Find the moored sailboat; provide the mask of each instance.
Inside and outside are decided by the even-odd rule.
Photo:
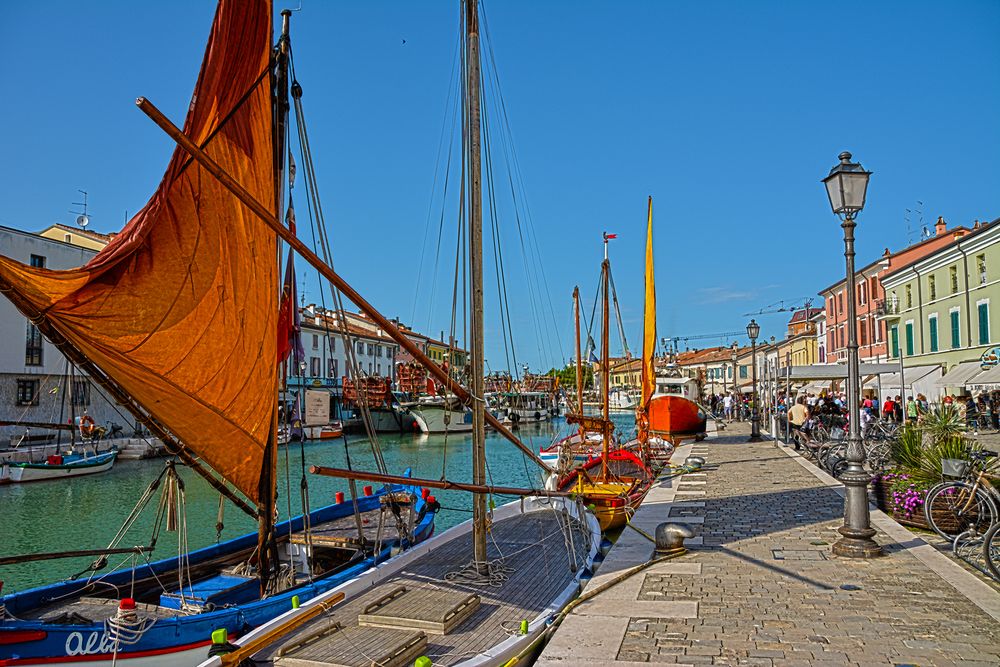
[[[83,268],[48,272],[0,256],[0,289],[63,353],[167,445],[168,450],[258,523],[258,532],[188,552],[183,483],[171,462],[151,485],[108,548],[0,558],[0,566],[51,558],[94,556],[98,559],[77,578],[5,596],[0,602],[0,664],[5,665],[185,665],[202,655],[210,632],[220,628],[237,635],[353,577],[432,533],[435,504],[419,488],[405,481],[310,512],[303,492],[303,516],[277,523],[276,472],[279,340],[277,243],[275,231],[235,197],[214,171],[176,150],[156,194],[111,243]],[[288,104],[288,13],[279,47],[273,50],[271,2],[220,0],[184,130],[222,173],[235,175],[255,200],[268,202],[268,214],[277,219],[283,200],[285,114]],[[124,546],[120,543],[159,488],[161,495],[148,545]],[[177,532],[177,556],[149,562],[160,529]],[[127,568],[100,575],[112,554],[124,555]],[[216,531],[223,530],[221,508]]]
[[[419,657],[438,665],[501,665],[528,658],[537,648],[537,641],[556,616],[579,592],[580,582],[596,556],[600,536],[597,521],[566,494],[487,486],[485,427],[487,423],[537,461],[537,456],[485,409],[482,268],[482,217],[480,125],[481,96],[478,7],[476,0],[463,1],[465,76],[463,142],[467,181],[464,188],[469,221],[470,388],[460,387],[444,374],[429,368],[472,414],[472,484],[428,480],[428,485],[473,491],[473,518],[428,540],[393,561],[278,618],[241,638],[228,654],[211,658],[205,665],[234,665],[248,657],[257,664],[289,665],[320,664],[336,658],[341,664],[413,664]],[[387,477],[353,470],[317,469],[318,474],[387,481]],[[513,493],[524,498],[495,508],[487,498],[494,493]]]

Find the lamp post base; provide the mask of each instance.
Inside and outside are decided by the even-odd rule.
[[[832,547],[833,555],[852,558],[874,558],[883,555],[882,547],[872,539],[877,532],[870,527],[870,514],[868,500],[868,485],[870,478],[859,463],[851,462],[848,469],[840,477],[845,486],[845,523],[837,530],[842,536]]]

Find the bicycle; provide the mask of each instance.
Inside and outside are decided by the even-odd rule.
[[[996,452],[981,450],[970,452],[968,459],[942,459],[942,474],[953,479],[941,482],[928,491],[924,506],[925,518],[931,529],[941,537],[953,542],[960,535],[967,533],[978,535],[984,534],[997,523],[1000,492],[990,481],[991,477],[999,479],[985,472],[986,458],[998,456]]]

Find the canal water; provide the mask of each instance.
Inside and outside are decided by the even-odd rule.
[[[0,486],[0,556],[106,547],[146,489],[165,464],[163,458],[139,461],[121,461],[108,473],[63,480]],[[471,481],[471,435],[379,434],[380,447],[389,472],[396,475],[411,467],[414,477]],[[346,468],[347,456],[354,470],[375,470],[371,446],[363,436],[355,435],[344,440],[298,443],[279,449],[279,520],[287,518],[291,499],[291,515],[301,514],[300,486],[303,450],[306,464]],[[201,477],[185,468],[178,468],[185,484],[188,548],[195,549],[215,543],[219,496]],[[513,445],[495,433],[487,431],[488,482],[496,485],[540,487],[541,471]],[[0,567],[4,595],[59,580],[84,570],[93,558],[40,561]],[[436,530],[442,530],[471,518],[471,494],[458,491],[434,491],[443,508],[436,521]],[[542,424],[521,425],[518,436],[536,451],[570,429],[562,417]],[[306,473],[311,509],[332,503],[336,491],[348,492],[348,481]],[[160,490],[119,546],[148,545]],[[256,529],[256,523],[227,501],[221,540],[229,539]],[[177,534],[162,531],[151,560],[173,557],[177,554]],[[612,416],[620,432],[628,435],[635,427],[632,413],[617,413]],[[131,556],[109,556],[110,568],[130,566]],[[497,497],[497,505],[508,499]],[[358,482],[359,494],[365,483]]]

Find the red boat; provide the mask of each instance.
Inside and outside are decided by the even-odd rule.
[[[698,382],[695,378],[685,378],[678,375],[657,376],[656,381],[656,390],[649,401],[648,416],[650,433],[675,441],[691,438],[700,438],[706,435],[707,413],[700,403],[700,392]]]

